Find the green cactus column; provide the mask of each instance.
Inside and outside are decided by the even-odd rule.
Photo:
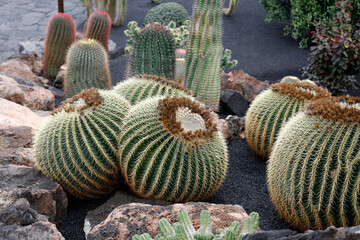
[[[194,96],[200,101],[205,103],[208,108],[218,111],[220,98],[220,70],[222,54],[223,49],[221,40],[222,30],[222,18],[223,0],[196,0],[195,2],[191,24],[190,35],[188,41],[186,57],[185,87],[192,90]]]
[[[37,166],[42,172],[45,175],[56,180],[72,196],[83,199],[95,198],[99,198],[117,189],[121,185],[119,165],[116,158],[117,144],[117,136],[123,123],[123,118],[130,108],[130,104],[124,99],[118,95],[109,91],[100,90],[94,89],[85,90],[69,99],[59,108],[53,111],[50,116],[37,133],[34,146],[34,154]]]
[[[88,89],[93,87],[101,89],[111,89],[112,87],[110,76],[110,72],[108,64],[108,56],[103,46],[98,42],[92,39],[85,40],[81,40],[72,45],[68,52],[66,64],[67,66],[64,81],[64,89],[66,97],[70,97],[80,92],[84,89]]]
[[[73,19],[70,15],[62,13],[57,13],[52,16],[49,21],[47,27],[44,45],[44,55],[43,62],[44,66],[43,68],[44,74],[47,78],[52,79],[56,77],[60,67],[64,64],[65,60],[66,53],[71,44],[75,42],[76,36],[76,27],[75,23]]]
[[[286,122],[290,118],[300,111],[304,104],[312,100],[330,96],[331,94],[327,91],[313,84],[305,82],[284,82],[282,83],[274,84],[267,90],[258,95],[251,104],[247,112],[245,122],[245,133],[247,142],[255,153],[265,158],[268,158],[271,152],[272,147],[281,128]]]
[[[104,48],[108,51],[108,44],[111,27],[112,21],[110,16],[107,12],[103,11],[96,11],[92,13],[87,21],[87,23],[85,35],[86,38],[96,40],[102,44]]]
[[[127,116],[122,127],[119,140],[120,144],[119,152],[120,164],[122,173],[131,190],[141,197],[148,198],[158,198],[176,202],[197,201],[208,198],[218,189],[224,178],[227,170],[228,160],[227,146],[221,132],[217,130],[217,126],[213,121],[211,113],[197,102],[185,97],[150,97],[134,106]]]
[[[133,76],[140,74],[150,74],[164,77],[173,80],[175,76],[175,41],[173,36],[171,32],[164,26],[160,24],[156,23],[151,23],[141,30],[138,35],[135,42],[129,66],[128,75]]]
[[[147,98],[155,96],[167,96],[165,95],[184,97],[188,97],[192,98],[191,92],[179,84],[173,81],[171,81],[165,78],[153,75],[137,75],[139,76],[132,77],[120,83],[114,87],[114,91],[124,97],[133,105]]]
[[[294,227],[303,231],[310,229],[324,229],[329,226],[346,227],[360,225],[360,197],[359,193],[360,185],[360,98],[356,97],[345,96],[319,99],[306,105],[304,112],[300,112],[287,123],[281,130],[272,152],[267,169],[267,181],[271,198],[281,217]]]

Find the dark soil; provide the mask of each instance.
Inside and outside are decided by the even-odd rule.
[[[262,81],[276,82],[284,76],[291,75],[301,78],[299,69],[307,64],[309,49],[300,49],[297,42],[288,36],[284,36],[283,31],[284,24],[275,22],[267,23],[263,21],[266,15],[262,5],[255,0],[241,0],[232,16],[223,18],[223,47],[232,50],[232,57],[239,62],[235,69],[240,69]],[[251,151],[245,140],[236,139],[229,146],[230,164],[227,177],[218,192],[207,201],[214,203],[235,204],[242,205],[248,213],[255,211],[260,214],[260,229],[269,230],[292,228],[279,217],[272,204],[266,187],[266,162]],[[82,201],[70,200],[68,210],[68,217],[64,223],[58,226],[62,234],[67,240],[74,239],[78,240],[85,239],[83,231],[84,218],[89,211],[104,203],[108,199],[102,199],[97,201]],[[144,17],[149,9],[156,5],[148,0],[132,0],[127,2],[127,9],[124,26],[111,29],[110,38],[117,43],[117,48],[125,47],[126,38],[123,32],[127,29],[128,21],[137,21],[140,26]],[[110,60],[111,73],[113,85],[123,80],[125,75],[127,59],[123,55]],[[193,0],[173,0],[184,6],[191,16]],[[352,91],[352,95],[359,95],[360,91]],[[169,0],[165,0],[162,2],[170,2]],[[83,25],[77,28],[82,29]]]

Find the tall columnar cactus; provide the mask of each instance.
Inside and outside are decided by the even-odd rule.
[[[164,96],[166,95],[184,97],[186,96],[191,98],[191,92],[179,84],[173,81],[168,80],[165,78],[153,75],[137,75],[139,76],[132,77],[120,83],[114,87],[114,91],[124,97],[133,105],[139,102],[144,99],[154,96]]]
[[[43,70],[46,77],[51,79],[55,78],[62,64],[64,64],[65,60],[66,53],[71,44],[75,42],[76,36],[76,27],[75,23],[73,19],[70,15],[62,13],[57,13],[52,16],[49,21],[46,32],[44,47]]]
[[[120,174],[119,165],[116,159],[117,140],[117,136],[123,123],[123,118],[130,108],[130,104],[124,99],[118,95],[109,91],[100,90],[94,89],[85,90],[63,103],[61,107],[53,111],[52,114],[37,133],[34,146],[34,153],[36,160],[36,164],[43,174],[54,179],[61,184],[66,191],[73,196],[81,199],[94,198],[99,198],[117,189],[121,183],[119,179]]]
[[[287,120],[301,110],[304,104],[312,100],[330,96],[330,93],[323,89],[312,84],[304,82],[297,82],[293,83],[287,82],[280,83],[271,85],[271,88],[258,95],[251,105],[246,114],[245,129],[246,140],[255,153],[265,158],[268,158],[277,135],[281,127],[285,124]]]
[[[239,2],[239,0],[230,0],[229,6],[228,8],[224,8],[223,11],[224,15],[229,16],[231,15],[237,6]]]
[[[125,16],[126,8],[126,4],[127,0],[96,0],[96,6],[98,10],[108,12],[110,16],[112,19],[112,25],[115,26],[119,26],[123,24]]]
[[[192,17],[190,34],[187,47],[186,62],[185,84],[186,88],[191,89],[194,97],[203,102],[210,108],[218,111],[220,98],[220,69],[223,50],[221,39],[222,31],[222,16],[223,0],[196,0]]]
[[[210,212],[206,210],[201,211],[200,216],[200,226],[198,230],[195,230],[188,213],[185,209],[177,213],[178,222],[174,223],[173,226],[165,219],[159,220],[158,225],[159,229],[161,233],[156,236],[156,240],[169,240],[167,239],[186,240],[192,239],[201,240],[223,240],[241,240],[243,236],[247,234],[256,232],[258,228],[259,224],[259,216],[257,212],[252,212],[244,221],[242,229],[240,223],[237,221],[232,222],[230,226],[224,229],[217,229],[215,234],[212,233],[212,225],[210,216]],[[145,232],[144,234],[140,235],[133,236],[132,240],[152,240],[151,236]]]
[[[282,128],[273,149],[269,162],[267,172],[267,180],[271,198],[281,216],[294,227],[301,230],[314,229],[324,229],[332,225],[340,227],[360,225],[360,200],[359,196],[360,182],[359,168],[360,154],[360,98],[356,97],[344,96],[319,99],[306,105],[305,111],[297,114]]]
[[[137,37],[132,54],[131,61],[129,67],[129,76],[132,76],[140,74],[151,74],[165,77],[169,79],[173,80],[175,75],[175,43],[174,38],[171,32],[164,26],[157,23],[148,24],[148,25],[140,31]]]
[[[108,89],[112,88],[108,63],[108,56],[103,46],[98,42],[92,39],[85,40],[81,40],[72,45],[68,52],[66,62],[67,66],[64,81],[64,88],[66,97],[70,97],[80,92],[84,89],[88,89],[93,87],[103,89]]]
[[[96,40],[101,43],[106,50],[107,52],[108,48],[108,44],[111,27],[111,18],[109,14],[107,12],[103,11],[96,11],[92,13],[87,21],[87,23],[85,35],[86,38]]]
[[[119,152],[120,164],[123,175],[131,190],[141,197],[148,198],[158,198],[176,202],[196,201],[208,198],[218,189],[224,178],[226,173],[228,162],[227,146],[221,132],[217,130],[217,126],[213,121],[211,113],[197,102],[185,97],[156,97],[144,100],[133,107],[124,121],[119,140],[120,144]]]

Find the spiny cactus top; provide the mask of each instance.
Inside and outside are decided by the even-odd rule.
[[[47,27],[45,40],[44,47],[44,59],[43,57],[44,65],[44,75],[49,78],[55,78],[60,68],[64,63],[67,50],[71,44],[75,42],[76,36],[76,27],[75,23],[73,19],[70,15],[62,13],[57,13],[52,16],[49,21]]]
[[[253,151],[263,157],[268,158],[271,152],[272,147],[278,133],[287,120],[301,110],[304,104],[312,100],[330,96],[331,94],[326,90],[316,86],[316,85],[304,82],[284,82],[271,85],[271,88],[258,95],[251,105],[246,114],[245,129],[246,139]]]
[[[147,14],[144,19],[144,25],[157,22],[163,24],[163,25],[167,25],[172,21],[176,22],[176,26],[180,26],[184,23],[183,22],[190,19],[188,14],[185,8],[179,4],[174,2],[169,2],[171,3],[163,3],[149,10]]]
[[[147,24],[139,33],[133,46],[133,52],[132,50],[131,60],[129,64],[129,76],[134,76],[140,74],[151,74],[165,77],[169,79],[174,79],[175,73],[175,43],[174,38],[171,32],[164,26],[158,23]]]
[[[146,198],[159,198],[175,202],[196,201],[205,199],[214,193],[223,181],[226,173],[228,162],[227,146],[221,132],[217,130],[217,126],[213,121],[211,113],[197,102],[185,97],[168,97],[156,97],[144,100],[133,107],[126,118],[119,139],[120,144],[119,153],[122,173],[131,189],[140,196]]]
[[[318,99],[307,104],[304,111],[297,114],[281,129],[270,158],[267,171],[268,185],[271,198],[281,216],[294,227],[304,231],[308,229],[324,229],[332,225],[339,227],[356,226],[360,224],[360,199],[359,195],[360,183],[360,170],[359,166],[360,156],[360,98],[356,97],[344,96]]]
[[[68,51],[66,62],[67,66],[65,74],[64,86],[65,94],[68,98],[80,92],[84,89],[88,89],[93,87],[103,89],[108,89],[112,88],[108,63],[108,56],[103,46],[95,40],[91,39],[84,40],[81,40],[73,44]]]
[[[116,159],[117,137],[123,122],[123,118],[130,108],[130,104],[119,95],[108,91],[93,89],[85,90],[69,99],[59,108],[51,112],[51,115],[38,132],[35,139],[34,152],[35,157],[38,168],[47,176],[52,178],[59,182],[68,193],[75,197],[84,199],[89,198],[98,198],[113,191],[119,187],[119,178],[120,176],[118,163]]]
[[[133,105],[148,97],[165,95],[176,96],[187,96],[191,98],[191,92],[179,84],[173,81],[171,81],[165,78],[153,75],[138,75],[138,76],[130,78],[120,83],[114,87],[114,91],[115,91],[124,97]]]
[[[94,11],[89,17],[87,23],[85,35],[87,39],[93,39],[99,41],[108,52],[108,43],[111,27],[112,21],[110,16],[107,12],[103,11]]]

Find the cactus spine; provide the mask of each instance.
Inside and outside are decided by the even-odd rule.
[[[158,225],[159,229],[161,233],[156,236],[156,240],[165,240],[169,239],[184,240],[194,239],[201,240],[205,239],[222,240],[241,240],[243,236],[247,234],[256,232],[258,228],[259,224],[259,216],[257,212],[252,212],[244,221],[242,230],[240,232],[241,226],[238,221],[234,221],[230,226],[224,229],[217,229],[215,234],[212,233],[212,225],[211,221],[210,212],[206,210],[201,211],[200,216],[200,228],[196,231],[186,210],[183,210],[177,213],[178,222],[174,223],[173,226],[165,219],[159,220]],[[152,240],[151,236],[145,232],[144,234],[140,235],[133,236],[132,240]]]
[[[59,108],[53,111],[52,114],[39,130],[35,139],[34,152],[38,168],[47,176],[53,178],[62,185],[65,190],[70,194],[78,198],[84,199],[91,198],[98,198],[115,190],[119,187],[119,183],[120,170],[116,159],[117,135],[123,122],[123,118],[130,108],[130,104],[124,99],[116,94],[109,91],[100,91],[96,89],[83,90],[80,94],[74,96],[66,102]]]
[[[175,43],[174,38],[171,32],[164,26],[157,23],[148,24],[148,25],[140,31],[137,37],[132,54],[131,61],[129,67],[129,76],[134,76],[140,74],[150,74],[164,77],[173,80],[175,75]]]
[[[62,13],[57,13],[52,16],[49,21],[46,32],[44,47],[44,58],[43,62],[44,66],[43,68],[45,76],[50,79],[55,78],[61,66],[65,61],[66,52],[70,45],[75,42],[76,36],[76,27],[75,23],[73,19],[70,15]]]
[[[287,82],[280,83],[271,85],[271,88],[258,95],[251,105],[246,114],[245,127],[245,133],[247,142],[255,153],[265,158],[268,158],[277,135],[281,127],[285,124],[287,120],[301,110],[305,103],[309,102],[311,100],[330,96],[330,93],[323,89],[312,84],[304,82],[297,82],[293,83]]]
[[[173,81],[168,80],[165,78],[153,75],[138,75],[138,76],[130,78],[120,83],[114,87],[114,91],[124,97],[133,105],[147,98],[154,96],[163,96],[168,95],[173,96],[186,97],[186,96],[191,98],[191,92],[180,85]]]
[[[84,89],[88,89],[93,87],[103,89],[108,89],[112,88],[108,63],[108,57],[106,52],[102,45],[98,42],[92,39],[88,39],[86,40],[81,40],[72,45],[68,52],[66,61],[67,67],[65,74],[64,88],[66,97],[70,97],[80,92]]]
[[[197,102],[185,97],[171,97],[167,96],[147,99],[134,106],[126,117],[120,136],[120,146],[119,151],[121,171],[131,190],[140,196],[146,198],[158,198],[176,202],[195,201],[205,199],[214,193],[223,181],[226,173],[228,162],[227,146],[221,132],[217,130],[210,113]]]
[[[299,113],[290,120],[281,131],[273,149],[269,162],[267,172],[267,181],[272,201],[280,214],[284,219],[296,228],[304,231],[308,229],[324,229],[332,225],[339,227],[355,226],[360,224],[360,200],[359,196],[360,180],[359,170],[360,152],[360,98],[347,96],[326,98],[313,101],[306,105],[305,111]]]
[[[111,19],[110,15],[106,12],[102,11],[94,11],[90,16],[88,20],[86,30],[85,37],[89,39],[93,39],[96,40],[102,44],[104,48],[108,51],[108,43],[111,27]]]
[[[218,110],[220,98],[220,70],[222,54],[223,49],[221,40],[222,30],[222,16],[223,0],[196,0],[195,2],[190,31],[189,42],[187,46],[186,63],[185,84],[186,88],[191,89],[194,97],[203,102],[211,109]]]
[[[224,8],[223,11],[224,15],[229,16],[231,15],[237,6],[239,2],[239,0],[230,0],[229,7],[230,8]]]

